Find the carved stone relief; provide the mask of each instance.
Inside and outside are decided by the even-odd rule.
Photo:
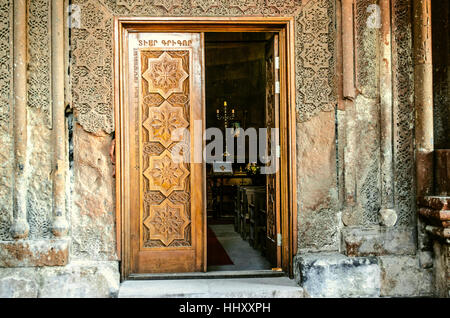
[[[86,131],[91,132],[98,132],[102,130],[108,133],[114,131],[112,100],[112,36],[113,32],[112,23],[112,15],[97,1],[91,1],[83,0],[81,1],[73,1],[72,5],[78,5],[80,8],[80,24],[73,27],[71,31],[72,59],[71,65],[72,97],[76,118]]]
[[[0,240],[8,240],[12,238],[9,232],[12,212],[12,144],[11,123],[12,116],[10,115],[12,95],[12,51],[10,43],[12,42],[12,21],[11,17],[13,4],[11,0],[1,0],[0,3],[0,145],[1,143],[0,152]]]
[[[73,55],[71,65],[73,102],[78,122],[89,132],[103,131],[108,132],[114,131],[112,93],[112,16],[295,16],[296,105],[298,122],[305,122],[322,112],[334,111],[336,103],[336,88],[335,67],[336,63],[335,40],[336,35],[335,0],[291,0],[287,1],[271,0],[227,0],[223,1],[189,0],[149,1],[131,0],[73,0],[73,4],[81,6],[82,19],[80,27],[73,29],[71,34]],[[392,5],[393,15],[393,35],[394,93],[398,96],[396,117],[395,136],[396,202],[399,213],[399,224],[407,224],[413,212],[412,193],[412,131],[413,111],[411,102],[410,33],[409,17],[410,13],[409,0],[395,0]],[[366,11],[368,5],[375,4],[375,0],[357,0],[357,7],[360,13],[357,17],[357,28],[362,30],[357,37],[357,59],[359,86],[368,98],[376,98],[378,84],[376,80],[377,66],[371,62],[377,58],[373,55],[376,50],[372,45],[376,42],[378,31],[366,28],[367,17],[371,13]],[[179,94],[169,94],[168,100],[156,92],[145,96],[143,102],[146,108],[158,107],[166,101],[173,107],[184,105],[186,96]],[[373,187],[369,185],[378,173],[377,167],[374,163],[364,174],[366,183],[361,190],[366,193],[369,210],[375,210],[377,206],[370,196]],[[166,148],[162,144],[149,141],[143,145],[145,154],[160,155]],[[84,96],[87,94],[99,97],[95,98]],[[369,219],[369,223],[377,221]]]
[[[307,120],[321,111],[328,111],[333,110],[336,104],[335,88],[335,51],[334,47],[335,27],[335,2],[331,0],[306,1],[294,0],[283,1],[277,0],[167,0],[163,1],[115,0],[74,0],[73,4],[81,7],[82,19],[80,28],[76,29],[72,34],[74,58],[71,62],[74,100],[74,106],[78,113],[78,121],[87,131],[94,132],[100,130],[108,132],[113,131],[112,102],[112,92],[106,92],[105,97],[108,101],[104,106],[110,108],[109,113],[98,113],[95,102],[87,103],[80,102],[80,97],[84,91],[81,82],[87,77],[91,77],[111,87],[112,61],[112,37],[111,20],[113,16],[237,16],[245,15],[250,16],[295,16],[297,21],[296,36],[296,74],[298,119],[302,121]],[[82,47],[86,47],[89,40],[105,41],[97,45],[99,51],[88,54],[94,57],[94,62],[84,65],[82,56],[86,54]],[[91,51],[98,50],[91,47]]]
[[[28,84],[28,105],[42,110],[45,114],[45,123],[48,128],[52,128],[51,86],[51,41],[50,37],[51,23],[51,12],[49,4],[49,0],[28,0],[28,51],[29,61]]]
[[[412,225],[414,221],[415,210],[414,171],[414,123],[415,113],[413,95],[414,91],[413,78],[412,42],[411,25],[411,1],[407,0],[394,0],[392,4],[392,41],[393,59],[392,58],[393,69],[394,131],[395,191],[395,196],[396,208],[398,215],[397,225]]]
[[[334,38],[335,34],[334,25],[334,19],[329,17],[334,17],[334,2],[321,0],[319,1],[309,1],[301,10],[296,20],[297,33],[296,44],[296,52],[297,110],[298,108],[297,119],[300,122],[305,121],[316,115],[321,111],[329,111],[333,110],[336,104],[335,83],[335,77],[334,73],[335,65],[335,59]]]
[[[117,0],[116,2],[118,6],[124,6],[129,10],[134,10],[132,9],[136,6],[141,6],[144,4],[144,0]]]

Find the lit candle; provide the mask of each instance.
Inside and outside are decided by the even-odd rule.
[[[234,114],[234,109],[232,109],[232,114]]]

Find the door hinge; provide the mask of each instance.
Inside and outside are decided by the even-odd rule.
[[[275,68],[277,71],[280,67],[279,62],[279,57],[275,57],[275,61],[274,59],[275,63]]]
[[[280,83],[281,82],[277,81],[275,83],[275,94],[279,94],[280,92]]]
[[[277,235],[277,246],[282,246],[282,236],[279,232]]]

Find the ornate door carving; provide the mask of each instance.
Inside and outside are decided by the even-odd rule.
[[[130,221],[131,273],[193,272],[205,270],[204,231],[205,225],[204,206],[204,163],[193,163],[193,156],[198,149],[193,149],[194,129],[201,129],[195,133],[202,133],[204,124],[194,125],[194,121],[203,119],[204,114],[202,81],[203,73],[203,36],[198,33],[129,33],[125,48],[127,65],[124,73],[127,86],[125,106],[129,125],[126,129],[130,177],[129,191],[130,203]],[[181,143],[188,147],[186,152],[192,159],[181,161],[174,158],[173,149]],[[190,134],[186,135],[175,133],[183,128]]]
[[[266,48],[266,126],[268,129],[268,147],[269,155],[272,148],[273,141],[279,146],[279,140],[271,140],[271,129],[275,128],[279,128],[279,60],[278,35],[274,35]],[[277,244],[280,231],[280,211],[279,207],[280,197],[280,177],[278,172],[274,174],[268,174],[266,179],[267,195],[267,256],[273,267],[281,268],[281,246]],[[278,156],[274,156],[277,160],[276,164],[279,168]]]

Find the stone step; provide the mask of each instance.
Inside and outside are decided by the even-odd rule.
[[[120,298],[300,298],[304,297],[303,289],[293,280],[286,277],[259,277],[257,278],[240,278],[218,279],[188,279],[166,280],[130,280],[126,281],[121,284],[118,296]]]

